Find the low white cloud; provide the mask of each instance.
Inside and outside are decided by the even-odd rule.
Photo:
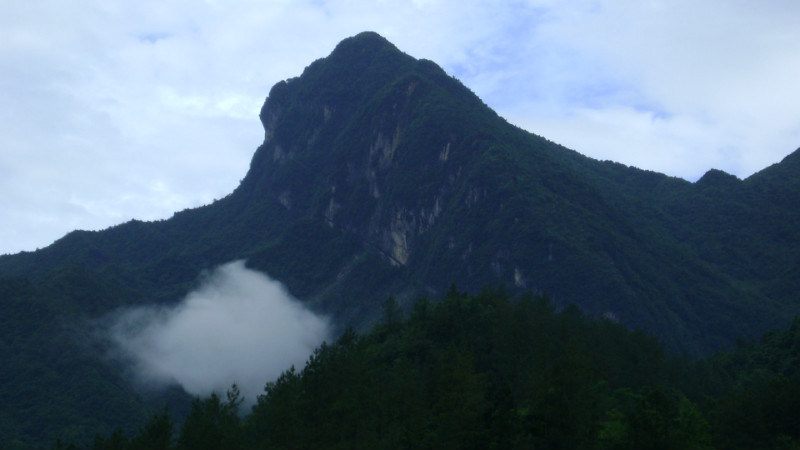
[[[219,267],[209,274],[198,288],[174,306],[140,306],[119,312],[108,329],[114,347],[130,364],[136,380],[148,387],[163,387],[177,383],[192,395],[206,396],[213,392],[224,393],[233,383],[237,384],[248,402],[254,402],[266,384],[291,366],[302,367],[313,350],[330,336],[328,320],[313,313],[289,295],[282,285],[259,272],[246,268],[243,261],[236,261]]]

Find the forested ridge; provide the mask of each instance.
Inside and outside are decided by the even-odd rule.
[[[269,382],[251,410],[245,411],[236,385],[225,394],[195,399],[186,420],[179,424],[165,411],[154,416],[132,437],[120,432],[98,437],[86,449],[292,449],[471,448],[614,449],[790,449],[800,447],[800,359],[800,318],[787,330],[768,333],[760,341],[742,342],[737,350],[694,361],[666,354],[656,341],[640,331],[632,331],[607,319],[589,317],[573,306],[558,311],[546,297],[527,295],[512,299],[502,290],[485,290],[474,297],[452,289],[440,303],[419,299],[405,318],[394,298],[384,303],[382,320],[366,335],[347,330],[334,342],[319,346],[303,368],[289,368],[276,380]],[[69,443],[57,442],[55,448],[70,448]]]

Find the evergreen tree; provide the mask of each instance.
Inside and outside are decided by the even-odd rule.
[[[131,450],[168,450],[173,448],[173,441],[174,425],[168,412],[165,409],[163,412],[152,417],[148,423],[144,426],[137,436],[132,439],[128,448]],[[112,443],[121,442],[119,439],[115,440],[112,439]]]
[[[183,425],[178,441],[178,450],[226,450],[239,448],[242,441],[242,433],[238,413],[238,409],[242,401],[237,385],[233,386],[227,393],[226,400],[222,401],[216,393],[212,393],[210,397],[204,400],[198,398],[193,401],[192,408]]]

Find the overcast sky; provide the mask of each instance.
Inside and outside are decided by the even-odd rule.
[[[253,152],[264,137],[257,113],[273,83],[298,75],[311,61],[328,55],[340,40],[366,30],[377,31],[411,56],[433,60],[464,83],[508,121],[594,158],[607,159],[692,180],[714,167],[744,178],[782,159],[800,145],[800,8],[798,0],[662,1],[596,1],[280,0],[273,1],[121,0],[0,0],[0,254],[42,248],[72,229],[100,229],[135,218],[146,221],[170,217],[174,211],[206,204],[231,192],[245,174]]]

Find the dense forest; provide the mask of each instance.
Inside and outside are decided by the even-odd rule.
[[[382,320],[366,335],[347,330],[333,343],[320,345],[301,370],[292,367],[267,386],[250,411],[243,411],[243,399],[235,385],[225,394],[195,399],[185,420],[179,425],[167,410],[155,415],[132,437],[120,432],[98,437],[84,448],[96,450],[127,449],[359,449],[403,448],[438,449],[538,448],[552,449],[800,449],[800,317],[788,330],[768,333],[759,341],[741,342],[737,350],[694,361],[668,355],[655,340],[638,331],[632,331],[608,319],[589,317],[573,306],[558,311],[546,297],[527,295],[512,299],[502,289],[488,290],[473,296],[452,289],[440,303],[418,300],[406,316],[393,298],[384,303]],[[54,448],[82,448],[59,440]]]

